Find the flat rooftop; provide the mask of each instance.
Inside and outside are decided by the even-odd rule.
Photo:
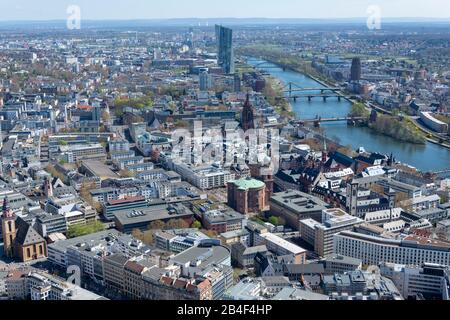
[[[213,224],[215,223],[219,223],[237,220],[242,220],[246,217],[245,216],[233,210],[219,211],[221,210],[211,210],[213,211],[204,212],[203,217],[211,223]]]
[[[266,233],[259,235],[268,241],[290,252],[295,255],[301,254],[306,252],[308,251],[274,234],[270,233]]]
[[[183,205],[178,203],[177,204],[163,205],[152,206],[148,208],[143,209],[129,210],[129,209],[116,212],[114,215],[121,225],[125,226],[131,224],[140,224],[149,223],[157,220],[178,219],[195,215],[192,211]]]
[[[271,202],[288,210],[296,214],[306,214],[312,212],[323,211],[330,206],[320,199],[314,196],[298,191],[293,190],[274,194],[271,198]]]
[[[214,246],[212,247],[192,247],[179,254],[172,259],[172,263],[173,262],[179,265],[183,265],[199,262],[197,266],[198,268],[202,269],[211,265],[216,264],[220,264],[230,257],[231,253],[229,249],[223,246]]]
[[[92,173],[97,176],[102,180],[113,179],[119,178],[119,176],[111,170],[108,166],[103,163],[99,161],[88,160],[86,161],[82,161],[82,165]]]

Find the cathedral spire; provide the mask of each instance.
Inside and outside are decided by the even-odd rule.
[[[246,100],[243,107],[241,119],[241,125],[244,132],[249,130],[251,129],[255,129],[254,118],[254,111],[252,106],[250,102],[250,94],[248,91],[247,95]]]
[[[49,178],[46,178],[44,182],[44,186],[43,187],[45,196],[48,198],[51,197],[53,197],[53,191],[52,184]]]
[[[9,205],[8,197],[5,196],[4,201],[3,199],[3,203],[2,212],[3,218],[9,218],[13,217],[14,214]]]

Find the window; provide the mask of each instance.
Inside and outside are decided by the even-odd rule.
[[[42,255],[43,255],[43,248],[41,244],[39,247],[39,254]]]
[[[8,231],[11,232],[12,232],[12,221],[8,221]]]
[[[27,257],[30,258],[31,256],[31,252],[30,248],[27,248]]]

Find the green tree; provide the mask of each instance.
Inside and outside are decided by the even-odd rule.
[[[369,117],[370,114],[369,111],[364,104],[360,103],[354,103],[352,106],[349,116],[352,117]]]
[[[184,229],[189,228],[189,225],[185,220],[181,219],[172,219],[168,221],[165,228],[169,230],[174,229]]]
[[[201,222],[196,220],[196,221],[192,223],[191,227],[196,229],[200,229],[202,226]]]
[[[161,230],[165,229],[166,225],[163,221],[159,220],[157,220],[152,222],[151,222],[148,228],[150,230]]]
[[[277,217],[273,216],[272,216],[268,219],[269,223],[271,223],[273,225],[278,226],[279,224],[279,219]]]
[[[144,233],[139,229],[133,229],[131,234],[133,237],[142,241],[144,237]]]
[[[154,242],[154,230],[151,230],[144,232],[142,241],[146,244],[148,245],[152,245]]]

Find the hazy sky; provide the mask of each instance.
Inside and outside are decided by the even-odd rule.
[[[382,17],[407,17],[450,18],[450,0],[119,0],[0,0],[0,20],[41,20],[64,19],[68,16],[66,12],[68,5],[76,4],[80,6],[82,19],[156,19],[179,18],[213,18],[234,17],[239,18],[250,17],[285,18],[328,18],[365,17],[367,9],[370,5],[378,5],[382,11]]]

